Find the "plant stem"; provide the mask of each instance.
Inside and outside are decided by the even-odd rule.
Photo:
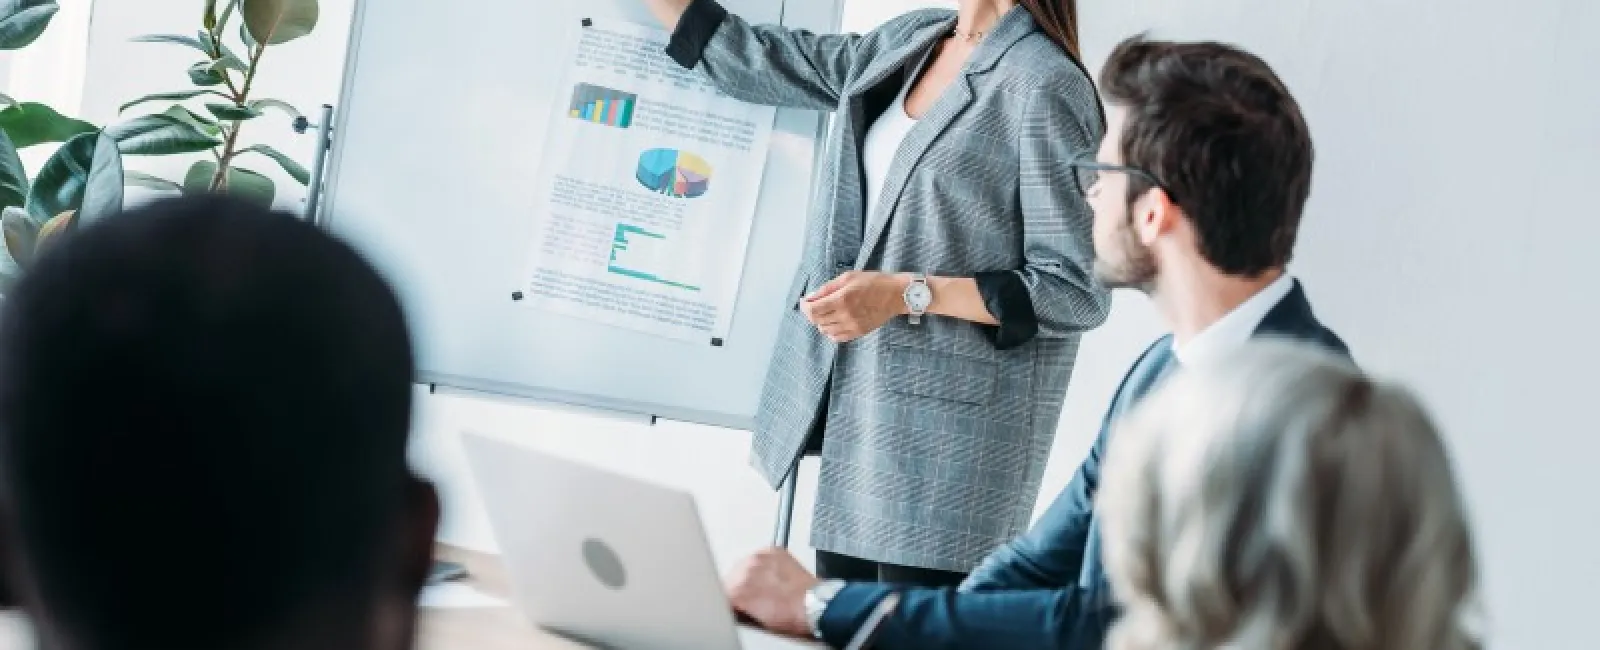
[[[217,170],[211,182],[211,192],[219,192],[227,190],[227,174],[232,160],[236,154],[235,150],[241,122],[235,121],[232,129],[228,130],[223,152],[218,158]]]
[[[254,52],[251,53],[248,69],[240,98],[241,105],[247,98],[252,88],[257,73],[259,68],[259,64],[266,47],[266,43],[261,43],[256,46]]]
[[[241,102],[239,90],[235,85],[227,68],[218,68],[217,70],[232,95],[235,102],[239,103]],[[212,51],[208,53],[211,57],[214,64],[222,58],[220,35],[214,29],[207,32],[210,34],[212,43]]]
[[[218,167],[210,185],[213,192],[223,191],[227,189],[228,171],[235,156],[239,134],[242,129],[242,121],[234,121],[231,129],[228,130],[224,148],[218,162]],[[251,53],[242,89],[235,92],[235,103],[239,106],[245,106],[266,47],[265,43],[257,45]],[[227,79],[226,70],[223,77]]]

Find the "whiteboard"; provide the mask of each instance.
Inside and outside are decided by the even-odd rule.
[[[640,0],[489,0],[463,12],[420,0],[361,0],[356,3],[342,94],[336,118],[322,221],[365,254],[399,291],[416,342],[420,379],[425,384],[734,428],[750,429],[800,254],[824,115],[813,112],[779,110],[731,328],[722,346],[682,342],[538,311],[511,298],[524,282],[535,233],[535,185],[552,102],[562,101],[563,65],[556,63],[571,26],[587,18],[656,25]],[[837,24],[839,3],[808,0],[724,0],[727,8],[753,21],[831,32]]]

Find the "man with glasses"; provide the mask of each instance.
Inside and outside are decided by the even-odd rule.
[[[736,609],[768,627],[795,634],[814,634],[837,648],[858,631],[890,593],[899,593],[897,608],[878,629],[874,646],[885,650],[967,648],[1056,648],[1088,650],[1100,648],[1116,610],[1101,562],[1095,496],[1112,423],[1177,366],[1217,358],[1257,335],[1290,338],[1347,354],[1344,343],[1316,319],[1301,284],[1286,272],[1310,187],[1313,151],[1308,128],[1292,95],[1264,61],[1239,49],[1215,43],[1171,43],[1134,38],[1117,46],[1101,73],[1101,89],[1108,106],[1108,132],[1096,155],[1062,163],[1060,182],[1077,183],[1093,209],[1096,274],[1108,287],[1136,289],[1150,296],[1172,333],[1151,344],[1125,376],[1106,415],[1100,435],[1071,483],[1030,531],[990,555],[957,590],[907,589],[890,585],[819,582],[783,550],[769,550],[748,561],[731,579],[730,596]]]

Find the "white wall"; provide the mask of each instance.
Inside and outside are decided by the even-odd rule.
[[[141,35],[171,33],[192,35],[199,30],[202,3],[197,0],[110,0],[95,3],[82,99],[82,117],[100,126],[118,121],[117,107],[128,101],[152,93],[191,89],[186,71],[200,53],[172,44],[133,43],[128,40]],[[267,50],[251,97],[270,97],[288,101],[314,120],[321,105],[337,103],[353,0],[322,0],[318,27],[310,36]],[[313,134],[299,135],[291,131],[289,118],[274,110],[246,124],[241,143],[271,145],[310,168],[315,139]],[[277,206],[298,211],[306,191],[269,159],[252,155],[239,158],[240,166],[269,175],[278,186]],[[128,158],[125,166],[181,183],[190,164],[211,154]],[[122,117],[166,109],[164,105],[151,104]],[[204,100],[187,102],[192,109],[204,114]],[[130,200],[147,195],[140,190],[129,189]],[[228,44],[243,55],[234,39]],[[236,13],[232,25],[241,21]]]
[[[19,101],[34,101],[47,104],[66,115],[77,115],[81,108],[85,62],[87,54],[85,37],[91,21],[91,0],[69,0],[60,3],[60,8],[47,30],[32,44],[25,48],[5,54],[8,94]]]

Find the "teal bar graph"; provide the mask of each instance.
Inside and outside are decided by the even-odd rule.
[[[658,241],[666,241],[666,236],[629,224],[620,223],[616,225],[611,253],[607,271],[612,274],[650,282],[679,289],[698,292],[700,287],[669,280],[652,273],[629,268],[623,265],[619,259],[622,253],[628,251],[635,238]]]

